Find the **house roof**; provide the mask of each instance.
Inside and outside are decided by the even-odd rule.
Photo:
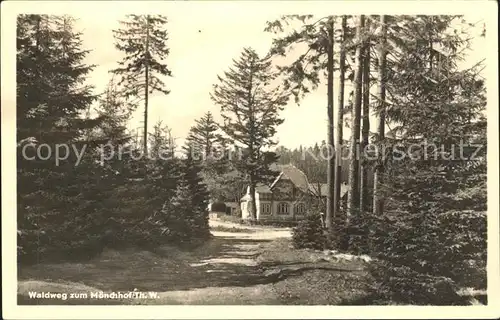
[[[328,185],[324,183],[320,183],[318,189],[318,183],[310,183],[308,187],[310,192],[316,195],[325,196],[328,194]],[[341,189],[340,193],[342,198],[348,191],[348,187],[349,188],[347,184],[343,183],[342,185],[341,183]]]
[[[281,173],[275,180],[271,186],[271,190],[279,180],[290,180],[296,187],[305,192],[309,191],[309,185],[307,177],[302,171],[290,163],[289,165],[280,165],[280,169]]]
[[[260,184],[256,186],[256,192],[263,193],[271,193],[271,188],[268,186],[264,184]]]
[[[307,177],[304,172],[303,172],[292,164],[285,165],[277,164],[272,164],[270,167],[271,171],[280,172],[280,173],[273,183],[269,186],[261,183],[256,186],[256,192],[263,193],[272,193],[272,190],[278,181],[283,180],[288,180],[292,182],[295,186],[304,192],[311,193],[315,195],[326,196],[328,193],[328,185],[324,183],[319,184],[319,191],[317,183],[309,183]],[[348,185],[344,183],[341,186],[341,197],[348,193]],[[249,195],[247,194],[240,200],[249,200]]]

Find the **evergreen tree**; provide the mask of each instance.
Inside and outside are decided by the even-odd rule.
[[[255,188],[258,182],[270,176],[269,165],[278,159],[274,153],[265,151],[265,148],[274,145],[273,137],[276,132],[276,127],[284,121],[277,115],[288,100],[288,95],[279,87],[271,88],[271,82],[276,78],[271,69],[271,62],[269,58],[260,58],[252,48],[245,48],[240,58],[234,61],[234,66],[219,79],[219,83],[214,86],[214,90],[211,96],[214,102],[221,107],[221,114],[225,123],[220,127],[230,139],[244,147],[241,159],[237,159],[236,164],[239,171],[247,175],[250,183],[250,193],[252,197],[253,211],[251,216],[256,217],[255,196]]]
[[[268,23],[266,30],[280,35],[285,32],[283,25],[299,21],[300,28],[294,28],[290,34],[274,39],[270,54],[284,57],[288,51],[303,43],[307,45],[304,49],[304,53],[300,55],[298,59],[288,65],[278,67],[280,71],[285,77],[284,83],[286,88],[290,88],[297,103],[312,89],[316,89],[321,82],[320,77],[321,71],[327,76],[327,105],[328,127],[327,131],[328,145],[327,151],[328,157],[327,177],[328,187],[326,215],[327,225],[330,231],[332,230],[334,165],[333,146],[333,101],[334,53],[335,31],[334,23],[336,18],[332,16],[322,17],[316,21],[312,22],[313,15],[290,15]]]
[[[97,111],[102,121],[99,126],[100,131],[99,135],[107,138],[113,143],[117,145],[127,142],[131,138],[127,131],[127,125],[132,111],[135,107],[123,98],[114,78],[112,78],[109,82],[99,102],[99,108]]]
[[[202,168],[199,163],[193,159],[190,148],[186,147],[186,159],[184,160],[183,173],[183,178],[186,182],[192,195],[192,204],[191,204],[193,216],[191,221],[192,235],[195,238],[205,239],[209,236],[208,211],[208,199],[209,193],[206,185],[203,181],[201,174]]]
[[[218,125],[215,121],[211,112],[207,112],[199,119],[195,119],[195,125],[191,127],[190,131],[188,135],[187,140],[194,152],[203,156],[204,159],[212,155],[217,148],[221,147],[221,138],[219,132],[218,134],[219,129]],[[220,149],[217,151],[221,151]]]
[[[220,133],[219,125],[215,122],[211,113],[207,112],[202,118],[195,120],[195,125],[191,127],[187,139],[187,145],[185,148],[186,152],[191,152],[190,157],[195,158],[192,160],[200,161],[201,173],[200,173],[207,184],[212,198],[222,201],[229,201],[230,196],[227,193],[224,186],[229,178],[227,175],[231,170],[231,164],[229,158],[230,151]]]
[[[380,290],[393,299],[406,303],[431,304],[448,304],[463,303],[455,293],[455,283],[465,286],[471,286],[470,279],[477,278],[473,286],[486,287],[484,273],[486,250],[486,217],[485,186],[486,122],[484,111],[486,102],[484,85],[478,74],[479,65],[465,70],[458,68],[456,62],[468,48],[467,35],[448,32],[457,18],[452,16],[391,17],[388,27],[389,39],[398,39],[397,58],[388,62],[387,90],[391,90],[391,98],[387,108],[386,120],[391,123],[399,149],[394,146],[387,162],[384,183],[381,190],[387,195],[383,215],[371,217],[373,253],[386,263],[381,273],[374,272]],[[476,151],[475,143],[482,148],[473,156]],[[441,46],[440,50],[433,49],[437,44]]]
[[[148,166],[148,171],[147,176],[150,181],[150,195],[147,202],[152,209],[150,213],[159,209],[165,202],[170,200],[174,195],[178,179],[182,176],[180,159],[175,158],[175,145],[171,133],[171,129],[160,120],[155,125],[152,133],[149,138],[150,150],[149,158],[144,160]]]
[[[363,57],[362,55],[365,42],[364,38],[365,18],[362,14],[357,18],[356,27],[356,37],[358,44],[356,49],[354,83],[354,98],[353,113],[351,119],[351,130],[350,149],[349,182],[348,205],[347,221],[346,222],[348,229],[350,226],[350,219],[353,218],[359,214],[359,158],[358,147],[360,135],[360,118],[362,98],[362,83],[363,61]]]
[[[327,64],[327,97],[328,101],[327,106],[328,126],[327,133],[328,156],[327,161],[328,164],[327,169],[327,180],[328,190],[327,194],[325,223],[328,230],[327,237],[328,235],[329,241],[334,230],[333,227],[334,201],[335,158],[334,157],[334,104],[334,86],[333,82],[334,76],[334,44],[335,38],[334,34],[335,30],[334,23],[335,19],[333,17],[329,19],[327,30],[328,35],[327,56],[328,63]]]
[[[370,133],[370,95],[371,77],[370,70],[371,58],[370,54],[371,50],[371,41],[367,40],[363,49],[363,61],[362,84],[362,122],[360,148],[360,202],[359,207],[362,219],[362,213],[369,211],[369,189],[368,185],[370,172],[368,168],[369,164],[367,160],[368,150],[364,150],[369,143]],[[369,16],[365,23],[365,33],[367,33],[370,28],[370,18]]]
[[[17,35],[17,103],[19,114],[17,118],[17,131],[18,139],[33,137],[36,141],[49,143],[70,141],[80,138],[81,130],[96,125],[96,121],[82,119],[80,116],[95,99],[90,86],[80,84],[93,67],[82,62],[89,51],[82,49],[81,33],[72,31],[73,18],[66,16],[28,15],[19,15],[17,22],[18,26]]]
[[[167,242],[176,243],[187,243],[192,237],[192,231],[191,224],[193,221],[193,196],[189,184],[184,178],[180,178],[179,180],[173,196],[170,201],[165,202],[162,208],[154,218],[157,225],[161,226],[161,235],[165,237]]]
[[[124,92],[127,97],[135,98],[134,103],[144,100],[144,114],[143,151],[147,155],[148,141],[148,120],[149,94],[158,91],[164,94],[170,93],[166,88],[161,76],[171,76],[171,71],[169,70],[165,61],[169,53],[169,49],[166,43],[168,39],[168,34],[166,30],[167,18],[160,15],[128,15],[126,20],[120,21],[122,28],[114,31],[114,36],[116,41],[115,45],[117,49],[125,53],[125,57],[119,63],[120,67],[113,70],[112,72],[122,77],[118,85],[124,85]]]
[[[334,210],[333,214],[336,220],[340,213],[342,173],[342,169],[343,139],[343,125],[345,85],[346,63],[346,44],[347,40],[346,36],[347,30],[347,16],[343,15],[342,17],[340,34],[341,32],[339,62],[339,89],[337,111],[337,122],[335,148],[335,162],[336,168],[335,167],[334,195]]]
[[[385,139],[385,129],[386,123],[385,119],[386,109],[386,75],[387,35],[386,15],[381,15],[380,18],[378,31],[380,30],[378,50],[378,88],[377,105],[378,103],[377,112],[378,116],[377,133],[375,140],[377,147],[379,150],[379,158],[381,155],[381,148]],[[384,170],[383,161],[380,157],[375,165],[373,199],[373,213],[378,216],[382,215],[384,203],[380,190],[380,186],[384,184],[383,179]]]
[[[210,236],[208,221],[208,191],[200,176],[201,168],[197,162],[191,156],[190,145],[185,146],[186,157],[180,166],[180,174],[176,180],[176,186],[170,199],[164,202],[162,209],[156,214],[152,218],[156,225],[160,226],[161,231],[161,235],[165,237],[167,241],[175,243],[183,243],[192,242],[197,239],[202,240]]]
[[[298,28],[292,28],[290,33],[273,40],[270,54],[285,57],[289,50],[300,48],[304,51],[295,61],[290,64],[278,67],[285,79],[284,82],[286,87],[291,89],[297,102],[313,89],[316,89],[321,82],[320,73],[324,73],[327,80],[327,105],[328,127],[327,132],[328,148],[324,149],[327,156],[327,178],[328,188],[326,214],[326,223],[329,230],[328,234],[333,233],[333,217],[335,209],[334,199],[335,195],[335,179],[334,134],[334,102],[333,81],[336,62],[334,51],[334,44],[337,38],[336,34],[341,33],[343,37],[342,41],[352,40],[352,29],[347,27],[347,17],[343,17],[342,30],[335,29],[335,16],[329,16],[313,19],[313,15],[290,15],[268,23],[266,30],[282,35],[285,31],[284,25],[291,25],[298,24]],[[351,51],[350,47],[343,51],[341,74],[343,82],[346,72],[350,66],[346,64],[345,55]]]
[[[85,119],[81,117],[95,99],[90,86],[82,85],[93,66],[83,63],[88,51],[82,48],[81,34],[73,29],[74,20],[67,16],[29,15],[19,15],[17,22],[17,136],[19,141],[25,141],[18,145],[18,251],[20,260],[39,260],[57,252],[63,254],[72,248],[76,257],[79,249],[90,254],[94,249],[84,248],[89,245],[94,247],[99,235],[94,228],[101,222],[97,208],[101,198],[97,187],[100,175],[95,175],[100,169],[88,156],[99,142],[85,139],[84,132],[97,126],[102,119]],[[47,147],[42,155],[44,159],[36,158],[35,148],[43,144]],[[85,156],[78,160],[70,148],[75,148]],[[56,150],[67,159],[56,161]]]

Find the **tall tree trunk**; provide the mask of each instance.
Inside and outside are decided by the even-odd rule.
[[[354,102],[352,115],[351,128],[350,155],[349,178],[348,209],[346,223],[349,228],[350,219],[359,213],[359,200],[360,196],[359,189],[359,161],[358,146],[360,135],[360,121],[362,90],[363,55],[362,57],[364,43],[358,43],[357,45],[355,57],[354,92]],[[364,15],[360,15],[356,27],[356,41],[360,41],[363,37],[364,21]]]
[[[257,210],[256,205],[255,192],[256,186],[255,177],[252,175],[250,175],[250,182],[249,191],[251,199],[250,198],[251,208],[250,213],[251,215],[251,219],[254,220],[257,218]]]
[[[340,52],[339,71],[339,91],[338,96],[337,119],[336,144],[335,148],[336,154],[335,184],[334,187],[334,217],[337,217],[340,211],[341,195],[342,173],[342,157],[343,135],[343,117],[344,101],[345,79],[345,61],[346,57],[345,46],[345,34],[347,26],[347,18],[344,14],[342,17],[341,35],[342,39]]]
[[[386,93],[385,91],[386,47],[386,35],[387,31],[386,20],[386,15],[380,15],[380,28],[381,32],[379,48],[378,79],[379,84],[378,93],[379,113],[378,117],[377,140],[379,159],[375,169],[374,180],[373,212],[377,216],[382,215],[384,210],[384,199],[380,189],[383,182],[384,169],[383,158],[385,156],[381,154],[381,145],[385,138],[385,97]]]
[[[138,127],[136,130],[136,134],[134,147],[138,149],[139,151],[140,147],[139,131]]]
[[[364,152],[365,148],[369,143],[370,122],[369,117],[370,82],[370,44],[366,42],[364,50],[364,57],[362,82],[363,92],[363,100],[362,107],[363,105],[362,116],[362,136],[360,162],[361,166],[360,189],[361,194],[360,197],[360,212],[363,213],[368,211],[369,202],[368,173],[368,169]],[[365,21],[365,30],[369,30],[368,21]]]
[[[146,17],[146,30],[145,53],[145,101],[144,120],[143,147],[144,151],[144,155],[148,155],[148,140],[147,142],[148,134],[148,109],[149,87],[149,14]]]
[[[328,26],[328,35],[329,37],[327,54],[328,54],[327,70],[328,74],[327,83],[327,92],[328,102],[327,106],[328,120],[328,131],[327,136],[328,152],[327,175],[327,181],[328,189],[326,209],[326,225],[328,232],[328,238],[330,238],[333,232],[334,193],[334,174],[335,158],[333,153],[334,139],[334,91],[333,93],[334,79],[334,19],[332,16]]]
[[[249,117],[250,135],[249,148],[252,165],[256,164],[256,153],[258,153],[258,149],[254,151],[255,139],[256,139],[255,132],[256,125],[255,122],[254,101],[252,97],[252,92],[254,84],[253,81],[253,74],[251,71],[249,81],[250,85],[248,89],[247,95],[247,99],[249,110],[250,108]],[[257,212],[255,195],[256,183],[256,177],[254,171],[250,175],[250,184],[251,208],[251,219],[256,220],[257,218]],[[253,62],[250,63],[250,69],[253,70]]]

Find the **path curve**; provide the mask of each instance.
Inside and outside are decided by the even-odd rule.
[[[121,252],[107,250],[99,257],[84,263],[41,264],[21,269],[18,285],[18,295],[23,303],[30,303],[29,292],[54,292],[67,293],[71,291],[84,292],[94,292],[153,291],[157,293],[156,298],[110,301],[110,303],[133,304],[277,304],[280,299],[273,293],[271,281],[260,266],[257,260],[263,245],[279,238],[289,238],[292,231],[288,228],[278,228],[258,226],[244,226],[234,223],[211,219],[210,223],[211,231],[214,237],[205,245],[190,252],[179,252],[171,248],[164,248],[154,253],[130,251]],[[68,304],[72,301],[50,301],[54,303]],[[121,273],[121,278],[117,279],[116,272]],[[106,299],[98,303],[105,304]]]

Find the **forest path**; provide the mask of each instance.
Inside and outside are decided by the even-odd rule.
[[[184,251],[166,246],[158,249],[153,252],[130,249],[118,251],[106,249],[101,255],[87,262],[42,263],[37,265],[21,268],[19,272],[18,293],[19,303],[24,304],[153,304],[279,304],[279,299],[270,287],[272,283],[278,281],[276,274],[266,271],[257,258],[268,245],[279,238],[290,238],[291,229],[256,226],[245,226],[211,219],[210,224],[214,237],[204,245],[191,251]],[[127,292],[135,291],[148,293],[148,297],[133,299],[35,299],[29,298],[29,292],[74,293],[86,293],[90,298],[91,292]]]

